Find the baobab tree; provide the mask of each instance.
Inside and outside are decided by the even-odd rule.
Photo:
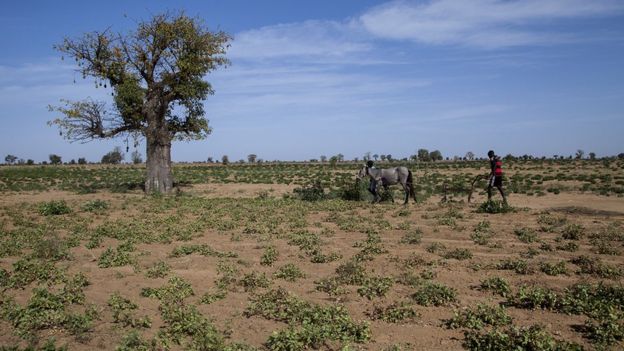
[[[112,88],[113,107],[108,109],[105,102],[88,99],[81,101],[62,100],[63,106],[50,107],[51,111],[61,112],[62,117],[50,121],[49,125],[57,125],[67,140],[85,142],[90,140],[123,137],[146,138],[146,173],[145,188],[146,192],[168,193],[174,188],[171,165],[171,145],[174,140],[200,140],[212,133],[204,114],[203,100],[214,93],[211,84],[204,79],[205,75],[221,66],[226,66],[230,63],[225,56],[231,37],[225,32],[210,32],[199,18],[191,18],[182,13],[157,14],[149,20],[138,23],[136,31],[115,34],[109,29],[99,32],[87,33],[77,39],[67,38],[55,48],[63,54],[74,59],[83,78],[92,77],[97,86]]]

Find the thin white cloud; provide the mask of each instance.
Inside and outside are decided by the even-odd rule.
[[[295,56],[342,57],[351,54],[369,51],[372,47],[366,41],[358,39],[357,28],[352,28],[348,24],[334,21],[306,21],[304,22],[269,26],[243,32],[236,35],[228,54],[234,59],[240,58],[245,59],[267,59],[286,56]]]
[[[357,21],[373,35],[384,39],[407,40],[430,44],[442,44],[463,45],[492,48],[550,43],[571,40],[570,34],[535,29],[554,20],[585,18],[595,16],[608,16],[620,13],[624,10],[624,2],[615,0],[475,0],[436,0],[424,2],[416,2],[396,1],[373,8],[362,15]]]
[[[425,79],[386,76],[380,73],[346,72],[339,67],[312,67],[304,65],[285,65],[280,62],[255,66],[235,66],[227,70],[219,72],[212,77],[212,81],[218,93],[207,101],[207,109],[216,116],[225,116],[244,119],[265,117],[273,119],[283,116],[293,120],[308,118],[312,115],[319,116],[332,116],[347,111],[368,111],[408,100],[409,92],[429,86],[431,82]]]
[[[48,58],[35,63],[26,63],[19,65],[12,66],[6,65],[0,65],[0,87],[12,85],[13,86],[29,86],[33,84],[41,84],[45,82],[51,82],[56,83],[63,80],[71,82],[72,77],[76,77],[80,74],[75,73],[75,66],[70,65],[62,61],[58,58]],[[82,81],[81,75],[79,80]]]

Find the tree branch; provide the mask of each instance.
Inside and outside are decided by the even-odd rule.
[[[49,110],[59,112],[65,116],[49,121],[48,126],[56,125],[65,139],[72,141],[88,142],[94,139],[100,139],[111,138],[135,131],[139,131],[141,127],[136,125],[125,123],[121,117],[117,115],[111,115],[107,113],[104,102],[93,101],[87,100],[74,102],[65,100],[61,101],[66,105],[58,107],[48,106]]]

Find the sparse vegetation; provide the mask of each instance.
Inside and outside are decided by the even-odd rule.
[[[183,185],[178,196],[140,196],[144,166],[65,165],[50,167],[12,165],[0,168],[0,190],[6,198],[0,212],[0,313],[3,347],[43,349],[52,334],[59,340],[49,348],[143,350],[167,349],[246,350],[338,349],[405,350],[431,347],[398,333],[390,339],[378,337],[381,326],[422,332],[427,327],[427,343],[465,332],[465,340],[450,338],[443,341],[449,348],[486,349],[490,347],[574,350],[580,347],[562,340],[575,340],[585,349],[621,349],[624,295],[620,281],[624,272],[621,257],[624,229],[616,213],[580,207],[551,208],[547,210],[519,209],[495,216],[476,212],[478,205],[465,203],[458,198],[467,195],[466,182],[484,168],[482,162],[437,162],[414,172],[419,203],[403,206],[389,202],[375,205],[353,198],[345,202],[344,192],[353,181],[354,166],[343,160],[333,165],[259,162],[249,163],[175,165],[173,174]],[[589,167],[581,161],[526,161],[506,162],[511,205],[517,197],[548,193],[539,200],[547,204],[555,189],[573,199],[577,190],[599,196],[601,189],[616,199],[624,162],[611,160],[608,170],[601,161]],[[314,201],[302,201],[292,190],[319,182],[324,196]],[[444,183],[448,193],[446,203],[437,203]],[[196,184],[211,182],[211,191],[197,191]],[[57,211],[50,201],[62,202],[69,212]],[[486,197],[479,182],[473,196]],[[358,190],[366,191],[366,182],[360,182]],[[527,326],[527,319],[544,327]],[[103,335],[113,341],[102,346]],[[510,316],[520,316],[513,326]],[[238,187],[242,182],[253,188]]]

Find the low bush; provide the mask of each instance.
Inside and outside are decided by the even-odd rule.
[[[310,184],[306,186],[295,188],[293,191],[297,198],[304,201],[314,201],[325,200],[326,196],[325,192],[319,180],[315,182]]]
[[[477,212],[480,213],[488,213],[492,214],[505,213],[513,212],[516,210],[505,202],[497,200],[490,200],[483,203],[478,207]]]
[[[481,281],[480,288],[481,290],[490,291],[505,298],[511,291],[509,283],[503,278],[497,277],[492,277]]]
[[[411,296],[414,301],[420,305],[425,306],[445,306],[457,301],[457,291],[454,289],[441,284],[430,282],[426,282]]]
[[[534,242],[538,240],[538,236],[536,232],[532,229],[530,228],[525,227],[521,228],[518,228],[514,229],[514,233],[518,238],[521,241],[525,243],[530,243]]]
[[[444,258],[449,259],[453,259],[462,260],[471,259],[473,256],[472,252],[468,249],[462,248],[457,248],[457,249],[447,252],[443,255]]]
[[[273,333],[267,341],[266,346],[269,350],[301,350],[311,347],[316,349],[327,341],[360,342],[367,341],[370,337],[370,330],[367,323],[353,321],[344,307],[340,306],[321,306],[308,302],[288,293],[285,289],[279,288],[253,298],[245,312],[245,316],[261,316],[267,319],[288,323],[290,327]]]
[[[357,292],[360,296],[365,297],[370,300],[376,297],[383,297],[389,291],[393,284],[393,279],[388,277],[367,277],[361,287],[357,289]]]
[[[541,326],[535,325],[534,326],[518,328],[513,326],[504,330],[495,329],[484,332],[473,330],[466,331],[464,335],[465,339],[463,345],[466,349],[475,351],[490,350],[521,350],[544,351],[579,351],[584,350],[582,346],[564,341],[557,340]]]
[[[274,277],[283,279],[287,281],[294,282],[298,279],[307,277],[295,264],[289,263],[279,268],[277,272],[274,275]]]
[[[57,201],[52,201],[46,202],[39,204],[38,210],[40,214],[46,216],[59,215],[71,213],[71,209],[64,200],[59,200]]]
[[[518,259],[507,259],[499,262],[496,266],[497,269],[502,270],[512,270],[519,274],[529,274],[533,272],[526,261]]]
[[[405,321],[414,319],[418,317],[418,313],[414,310],[410,303],[404,302],[398,302],[387,306],[383,307],[375,305],[371,311],[367,313],[370,318],[374,320],[382,320],[389,323],[397,323]]]
[[[512,318],[509,316],[504,308],[499,306],[490,306],[483,304],[478,304],[476,308],[459,311],[455,311],[453,317],[444,322],[445,326],[450,329],[465,328],[480,330],[487,325],[497,327],[511,324]]]

